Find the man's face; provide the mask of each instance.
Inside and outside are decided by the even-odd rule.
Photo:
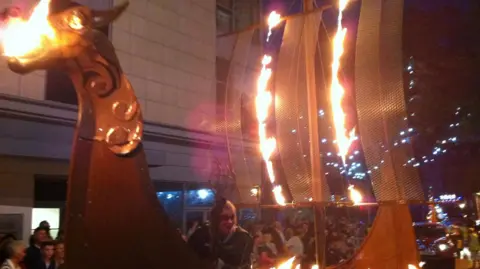
[[[40,242],[45,242],[47,239],[47,235],[46,231],[42,230],[40,230],[36,233],[35,237],[37,238],[35,238],[37,242],[42,243]]]
[[[223,235],[228,235],[231,231],[234,225],[235,213],[230,207],[225,207],[222,211],[220,217],[219,232]]]
[[[52,245],[47,245],[42,248],[43,257],[47,259],[51,259],[53,257],[54,251],[54,246]]]

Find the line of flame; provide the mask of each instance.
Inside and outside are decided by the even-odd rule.
[[[273,191],[276,202],[280,205],[285,205],[286,201],[283,195],[281,186],[276,184],[275,175],[272,162],[270,158],[276,149],[276,141],[275,137],[268,137],[267,132],[267,122],[271,106],[273,101],[273,97],[271,91],[268,90],[269,82],[272,74],[272,70],[269,66],[272,60],[272,56],[265,54],[262,60],[262,68],[257,83],[257,94],[255,102],[256,108],[256,113],[258,124],[258,130],[260,149],[263,159],[266,165],[266,168],[269,179],[273,186]],[[268,20],[268,26],[267,43],[272,33],[272,29],[281,21],[280,15],[274,11],[270,13]]]
[[[343,27],[342,21],[343,19],[343,12],[350,0],[339,0],[339,12],[337,22],[337,32],[334,38],[333,45],[332,79],[330,93],[330,97],[336,141],[339,156],[341,157],[344,164],[346,160],[346,156],[352,143],[355,139],[355,130],[353,129],[348,133],[346,129],[346,114],[343,109],[342,102],[345,94],[345,90],[340,82],[339,76],[340,62],[342,56],[344,52],[344,48],[343,44],[346,36],[347,29]]]

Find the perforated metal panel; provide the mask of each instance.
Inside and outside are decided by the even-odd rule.
[[[238,190],[239,198],[236,202],[247,203],[255,202],[255,198],[250,195],[250,191],[252,187],[260,182],[260,159],[254,154],[246,154],[247,145],[245,144],[244,137],[242,133],[242,94],[247,93],[250,95],[255,91],[252,81],[256,78],[256,71],[248,68],[252,61],[252,39],[254,32],[253,30],[243,32],[235,36],[224,37],[224,39],[235,38],[235,42],[230,42],[232,51],[230,55],[230,62],[227,80],[226,81],[226,94],[224,107],[221,108],[225,115],[224,121],[220,123],[217,130],[226,137],[229,154],[232,167],[235,174],[236,184]],[[220,39],[218,44],[226,45]],[[256,63],[255,58],[253,58],[253,63]]]
[[[413,156],[413,151],[408,139],[409,131],[404,98],[402,52],[403,0],[392,0],[388,1],[376,0],[363,0],[362,4],[357,36],[355,72],[356,98],[360,136],[371,178],[376,198],[380,201],[397,200],[420,200],[424,199],[417,169],[409,161]]]
[[[311,163],[309,141],[310,141],[308,115],[305,52],[305,48],[302,36],[305,31],[305,23],[308,19],[313,25],[313,31],[307,34],[312,36],[312,42],[317,43],[317,37],[318,29],[321,19],[321,14],[317,13],[306,16],[300,16],[287,20],[282,43],[275,72],[275,112],[277,144],[282,163],[283,168],[289,188],[294,200],[298,202],[304,202],[309,200],[312,196],[312,182]],[[320,184],[324,187],[323,193],[328,193],[328,189],[326,184]],[[319,179],[315,179],[324,181],[324,176]],[[328,197],[328,195],[323,195],[323,198]]]

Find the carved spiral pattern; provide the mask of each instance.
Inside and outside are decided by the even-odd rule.
[[[137,148],[142,139],[143,127],[143,123],[139,106],[133,90],[127,78],[113,67],[102,63],[98,63],[93,67],[83,73],[83,85],[91,102],[83,102],[83,111],[93,111],[93,126],[94,130],[93,139],[99,141],[104,141],[112,152],[119,155],[125,155],[130,153]],[[91,110],[86,106],[91,105]],[[85,126],[92,126],[87,124]]]

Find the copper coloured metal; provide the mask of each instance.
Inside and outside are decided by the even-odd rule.
[[[413,156],[413,150],[408,140],[405,136],[408,132],[406,105],[405,104],[403,82],[402,43],[403,0],[387,1],[373,0],[362,2],[357,38],[355,64],[356,105],[357,107],[360,136],[375,195],[378,201],[399,200],[420,200],[424,199],[417,169],[407,163]]]
[[[183,268],[187,269],[204,268],[195,255],[190,252],[180,235],[171,224],[166,213],[158,201],[150,178],[142,142],[143,121],[140,107],[130,83],[122,70],[113,46],[104,34],[95,30],[96,26],[108,25],[126,9],[128,3],[107,11],[95,11],[63,1],[63,9],[57,10],[49,18],[58,32],[58,36],[72,38],[70,46],[58,48],[54,51],[47,47],[41,57],[30,59],[25,63],[21,63],[15,58],[8,59],[10,68],[17,73],[27,73],[38,69],[61,68],[69,75],[76,89],[79,102],[78,120],[74,138],[70,167],[65,227],[66,253],[65,264],[67,269],[102,268]],[[81,30],[76,31],[63,27],[56,23],[65,20],[74,13],[81,14],[84,24]]]

